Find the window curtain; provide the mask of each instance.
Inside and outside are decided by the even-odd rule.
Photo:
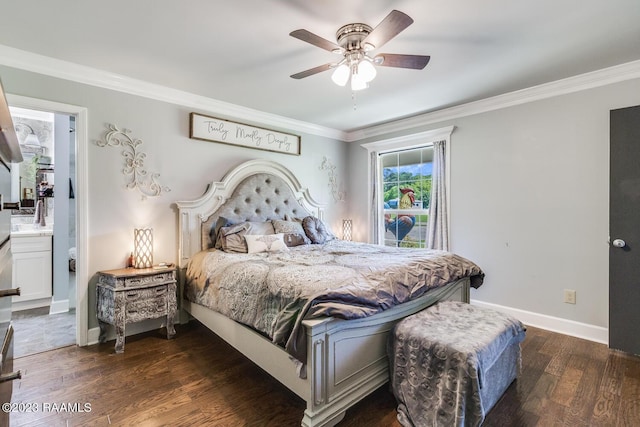
[[[380,227],[379,223],[380,217],[380,207],[377,198],[378,191],[379,161],[378,151],[370,151],[370,165],[372,188],[370,205],[371,219],[370,223],[372,228],[370,231],[370,235],[373,243],[380,243]]]
[[[448,230],[448,225],[447,198],[445,161],[446,141],[438,141],[433,144],[434,153],[432,169],[432,183],[427,232],[427,248],[449,251]]]

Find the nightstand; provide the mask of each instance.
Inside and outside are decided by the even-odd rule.
[[[174,338],[175,332],[173,324],[177,309],[176,292],[176,268],[172,266],[163,269],[149,268],[141,269],[127,268],[97,272],[99,276],[96,288],[97,298],[97,316],[100,328],[99,342],[106,342],[106,324],[115,325],[116,333],[115,353],[120,353],[124,352],[125,334],[125,325],[129,323],[166,316],[167,339]]]

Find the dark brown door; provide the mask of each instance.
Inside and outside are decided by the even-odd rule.
[[[609,251],[609,286],[610,290],[609,313],[609,346],[613,348],[640,355],[640,106],[610,111],[610,235],[611,243]]]

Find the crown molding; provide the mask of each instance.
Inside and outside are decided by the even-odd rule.
[[[619,65],[512,92],[448,108],[353,131],[343,131],[293,119],[186,92],[101,70],[6,46],[0,44],[0,65],[11,67],[102,88],[130,94],[195,109],[199,111],[243,119],[252,122],[349,142],[359,141],[369,138],[419,127],[545,99],[633,79],[640,78],[640,60]]]
[[[464,104],[387,123],[358,130],[347,132],[346,141],[351,142],[418,127],[455,119],[536,101],[633,79],[640,78],[640,60],[631,62],[587,73],[544,84]]]
[[[6,66],[84,84],[134,95],[195,109],[201,112],[205,112],[241,119],[258,124],[265,124],[272,128],[276,127],[339,140],[346,140],[346,132],[257,110],[152,83],[54,58],[14,48],[0,44],[0,64]]]

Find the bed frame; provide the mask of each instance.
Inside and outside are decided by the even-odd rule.
[[[303,370],[283,349],[252,329],[236,322],[210,309],[183,299],[182,307],[191,315],[303,399],[308,404],[301,422],[302,426],[333,426],[343,418],[347,409],[388,381],[387,338],[392,327],[401,319],[442,300],[469,301],[470,280],[466,278],[429,292],[420,298],[366,318],[350,320],[323,318],[303,321],[307,337],[307,361]],[[290,171],[280,164],[265,160],[251,160],[232,169],[221,181],[210,184],[203,196],[193,201],[177,202],[179,214],[179,255],[182,280],[187,262],[191,256],[210,245],[209,231],[219,215],[245,220],[263,220],[308,214],[323,218],[323,207],[315,202]],[[249,197],[246,189],[248,180],[252,186]],[[255,182],[268,182],[269,186],[263,187]]]

